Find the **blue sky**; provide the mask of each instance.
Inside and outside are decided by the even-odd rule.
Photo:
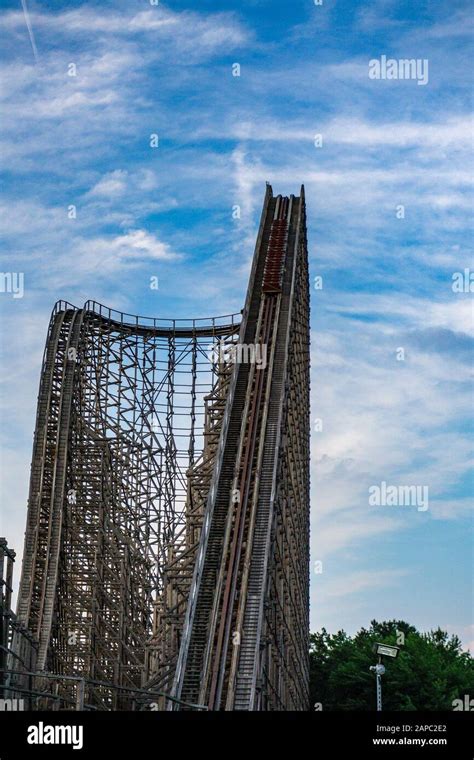
[[[277,193],[298,193],[301,182],[306,188],[311,278],[323,276],[323,289],[312,291],[312,557],[323,564],[321,573],[312,572],[312,627],[353,631],[375,618],[403,618],[424,630],[440,625],[474,646],[472,615],[472,293],[453,293],[452,274],[473,266],[470,231],[472,156],[469,116],[472,105],[472,9],[469,3],[324,0],[322,7],[310,2],[251,1],[150,4],[149,0],[104,2],[27,2],[36,55],[20,3],[5,1],[0,21],[2,42],[1,144],[2,168],[2,272],[24,272],[24,298],[0,292],[2,379],[2,535],[21,553],[39,371],[50,310],[59,297],[81,305],[88,297],[129,312],[161,317],[198,316],[236,312],[242,307],[266,180]],[[382,57],[428,59],[430,80],[424,87],[411,80],[370,80],[368,60]],[[428,486],[430,508],[368,505],[368,487],[381,483]],[[159,291],[150,291],[150,276],[159,276]],[[150,148],[151,133],[159,134],[159,148]],[[232,219],[232,207],[241,206],[241,219]],[[240,78],[232,76],[232,64],[241,64]],[[67,218],[70,205],[77,207],[76,219]],[[315,134],[322,134],[322,147],[315,147]]]

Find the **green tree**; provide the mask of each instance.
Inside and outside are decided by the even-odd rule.
[[[388,621],[379,623],[373,619],[368,630],[363,628],[352,638],[343,631],[329,635],[325,629],[311,635],[310,656],[310,675],[311,705],[321,704],[323,710],[375,710],[375,676],[368,668],[377,661],[372,647],[376,641],[400,646],[399,656],[395,659],[384,658],[386,672],[382,680],[384,710],[452,710],[454,699],[464,699],[466,694],[474,698],[474,661],[470,654],[463,651],[459,638],[439,629],[425,633],[421,633],[404,621]]]

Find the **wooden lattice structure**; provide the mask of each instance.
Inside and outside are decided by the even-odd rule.
[[[274,196],[268,185],[243,314],[199,320],[159,320],[134,317],[88,301],[82,309],[58,301],[51,317],[41,375],[31,473],[25,542],[16,621],[34,644],[35,672],[28,677],[37,696],[35,706],[106,710],[202,708],[216,710],[302,710],[308,707],[309,567],[309,298],[304,190],[299,197]],[[26,683],[21,675],[10,673],[10,683]]]

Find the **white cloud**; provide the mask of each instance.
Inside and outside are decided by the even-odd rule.
[[[125,234],[109,237],[98,237],[90,239],[81,239],[76,242],[76,256],[73,264],[68,266],[68,258],[62,260],[58,272],[58,276],[62,281],[66,276],[70,282],[74,277],[84,278],[98,273],[102,276],[107,273],[117,275],[126,268],[139,266],[154,261],[160,261],[164,262],[173,261],[181,257],[175,253],[168,244],[160,240],[153,234],[141,229],[128,230]]]
[[[405,147],[434,148],[438,153],[441,148],[448,146],[457,146],[469,150],[472,140],[472,121],[468,115],[459,115],[442,121],[427,123],[423,121],[381,121],[377,118],[370,121],[357,117],[347,118],[339,117],[330,121],[322,121],[315,119],[306,122],[287,120],[250,118],[229,122],[224,130],[208,124],[200,134],[204,137],[211,136],[217,139],[233,137],[240,140],[283,142],[295,141],[313,143],[315,134],[321,132],[326,143],[368,147],[372,148],[384,146],[395,147]]]
[[[126,170],[115,170],[103,176],[94,186],[90,191],[90,195],[103,196],[108,197],[121,194],[126,190],[128,174]]]
[[[109,11],[102,7],[98,10],[85,5],[74,10],[54,13],[38,12],[30,12],[30,17],[33,28],[53,32],[57,35],[102,35],[122,37],[129,37],[134,34],[151,35],[156,39],[171,41],[175,48],[192,52],[200,57],[213,54],[222,48],[230,49],[243,44],[249,39],[249,32],[229,13],[218,13],[203,15],[196,12],[176,12],[162,7],[158,7],[134,14],[124,13],[115,10]],[[3,15],[0,25],[7,29],[22,32],[25,24],[24,17],[20,12],[10,11]]]
[[[386,570],[375,573],[367,571],[358,571],[352,574],[349,583],[347,578],[337,577],[329,581],[325,580],[319,584],[318,593],[318,600],[322,603],[328,600],[333,601],[349,595],[376,589],[385,589],[397,584],[399,580],[407,575],[407,571],[403,570]]]
[[[472,333],[474,328],[473,317],[473,304],[471,298],[464,298],[462,294],[453,293],[451,274],[446,279],[444,287],[439,285],[438,300],[433,297],[425,298],[404,294],[403,299],[397,294],[388,294],[372,293],[370,299],[356,294],[351,295],[350,306],[341,299],[337,304],[330,306],[331,310],[336,310],[341,314],[351,315],[355,317],[359,314],[372,315],[385,318],[390,315],[394,325],[427,328],[442,327],[458,332]],[[457,268],[462,272],[462,265]]]
[[[132,230],[123,235],[118,236],[109,241],[105,239],[97,239],[96,244],[99,250],[109,250],[115,253],[120,257],[125,258],[147,258],[159,260],[168,260],[178,258],[178,255],[172,252],[169,245],[156,238],[156,236],[144,230]]]
[[[423,34],[427,37],[436,40],[449,40],[450,38],[463,37],[471,40],[474,29],[474,22],[472,9],[468,9],[450,13],[448,19],[444,21],[436,23],[424,30]]]

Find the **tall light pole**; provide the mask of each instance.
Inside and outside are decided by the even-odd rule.
[[[382,711],[382,688],[381,677],[385,672],[385,668],[382,662],[382,656],[387,656],[392,658],[396,658],[399,652],[399,647],[377,643],[373,647],[374,652],[378,655],[378,662],[375,666],[370,666],[370,670],[376,674],[376,695],[377,711]]]

